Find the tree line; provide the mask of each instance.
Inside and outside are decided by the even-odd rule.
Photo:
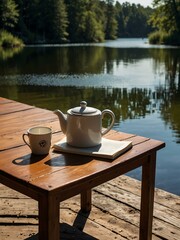
[[[5,30],[22,39],[26,44],[37,43],[63,43],[67,42],[72,43],[79,42],[101,42],[108,39],[114,39],[122,37],[146,37],[155,29],[161,29],[162,31],[163,26],[174,31],[179,31],[179,9],[178,0],[154,0],[154,8],[144,7],[139,4],[132,4],[125,2],[121,4],[118,1],[110,0],[32,0],[0,0],[0,29]]]
[[[153,3],[154,9],[153,14],[152,14],[149,19],[149,23],[157,30],[150,34],[149,39],[151,43],[165,44],[170,45],[180,45],[180,1],[178,0],[154,0]]]
[[[150,26],[147,24],[147,20],[152,10],[151,8],[145,8],[140,5],[130,4],[127,2],[121,4],[112,0],[74,0],[76,1],[68,0],[30,0],[32,1],[24,0],[1,0],[0,7],[0,16],[2,21],[0,21],[0,29],[4,29],[14,34],[23,39],[25,43],[52,43],[75,42],[100,42],[106,39],[115,39],[119,37],[146,37],[151,30]]]

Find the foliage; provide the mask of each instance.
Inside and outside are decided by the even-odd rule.
[[[70,42],[92,42],[103,41],[104,39],[103,20],[102,22],[103,14],[103,13],[100,8],[100,4],[99,0],[77,0],[72,2],[71,0],[65,0],[65,2],[67,6],[68,19],[69,23],[68,29],[69,37]]]
[[[138,5],[134,4],[131,5],[130,3],[126,2],[121,5],[119,2],[116,2],[116,12],[118,23],[118,37],[147,37],[147,36],[152,30],[153,29],[149,26],[148,21],[149,16],[153,11],[154,10],[149,7],[145,8],[139,4]]]
[[[64,3],[64,0],[51,0],[47,1],[49,6],[48,10],[46,13],[46,22],[45,20],[46,26],[51,26],[48,28],[45,27],[45,30],[46,36],[49,42],[55,42],[53,43],[60,42],[65,42],[67,39],[68,34],[66,30],[68,23],[67,16],[66,7]]]
[[[179,32],[180,30],[180,5],[179,0],[154,0],[153,3],[155,10],[152,15],[150,19],[150,21],[154,27],[156,27],[161,31],[170,32],[170,33],[175,31]]]
[[[3,60],[4,61],[14,57],[15,55],[20,53],[21,52],[23,48],[22,47],[8,48],[4,48],[0,47],[0,60]]]
[[[14,36],[10,33],[6,32],[8,31],[2,30],[4,31],[0,31],[0,47],[7,48],[18,47],[23,46],[23,44],[22,40],[21,40],[18,38]]]
[[[66,7],[63,0],[30,0],[32,1],[24,0],[16,0],[17,4],[18,4],[19,8],[20,15],[17,28],[15,30],[20,33],[20,35],[26,43],[49,43],[51,42],[56,43],[56,42],[60,43],[66,41],[68,34],[66,30],[68,24]]]
[[[115,39],[119,37],[146,37],[154,28],[169,33],[179,32],[179,25],[179,5],[177,4],[178,0],[154,0],[155,9],[148,7],[144,7],[139,4],[131,4],[127,2],[121,4],[117,1],[113,0],[41,0],[1,0],[0,5],[0,17],[3,21],[0,21],[0,28],[9,31],[23,39],[24,43],[53,43],[76,42],[100,42],[106,39]],[[150,15],[152,16],[150,20],[151,26],[147,23]]]
[[[160,31],[156,31],[150,34],[149,35],[149,42],[152,44],[161,44],[162,42],[162,36],[161,38],[162,33]]]
[[[107,23],[106,21],[106,29],[105,33],[106,35],[106,39],[116,39],[117,35],[117,21],[115,17],[115,9],[113,3],[115,2],[112,0],[105,0],[107,1],[105,13]]]
[[[153,38],[153,42],[156,43],[162,42],[166,44],[180,45],[180,36],[179,38],[180,30],[180,4],[179,0],[154,0],[153,2],[155,9],[149,20],[149,23],[155,28],[159,30],[159,31],[158,35],[157,32],[153,35],[152,33],[150,36],[150,40],[151,42]],[[157,42],[155,41],[155,37],[156,35]]]
[[[1,0],[0,3],[0,29],[10,29],[14,27],[17,22],[19,15],[19,13],[17,9],[17,5],[14,0]]]

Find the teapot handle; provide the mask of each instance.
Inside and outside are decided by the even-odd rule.
[[[106,109],[102,111],[102,118],[103,118],[105,114],[109,114],[111,117],[111,123],[109,127],[103,131],[102,130],[102,135],[104,135],[110,131],[113,126],[115,121],[115,117],[114,113],[110,110],[108,109]]]

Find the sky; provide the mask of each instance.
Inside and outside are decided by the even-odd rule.
[[[151,5],[153,1],[154,0],[117,0],[122,4],[124,2],[129,2],[130,4],[134,3],[135,4],[140,4],[145,7],[149,6],[152,7],[152,5]]]

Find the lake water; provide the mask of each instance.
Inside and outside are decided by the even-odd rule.
[[[166,147],[158,152],[156,176],[156,187],[163,189],[176,194],[180,196],[180,82],[180,64],[179,60],[180,52],[180,48],[160,46],[153,46],[148,44],[146,39],[120,39],[98,44],[84,44],[37,46],[29,46],[20,51],[12,52],[13,51],[5,52],[0,51],[0,96],[12,99],[32,105],[53,110],[58,108],[65,112],[70,108],[79,105],[80,100],[86,100],[89,105],[101,109],[109,108],[116,114],[116,119],[114,129],[118,131],[123,131],[156,139],[161,140],[166,142]],[[137,179],[141,179],[141,169],[137,169],[128,173],[128,175]],[[103,124],[107,127],[108,119]]]

